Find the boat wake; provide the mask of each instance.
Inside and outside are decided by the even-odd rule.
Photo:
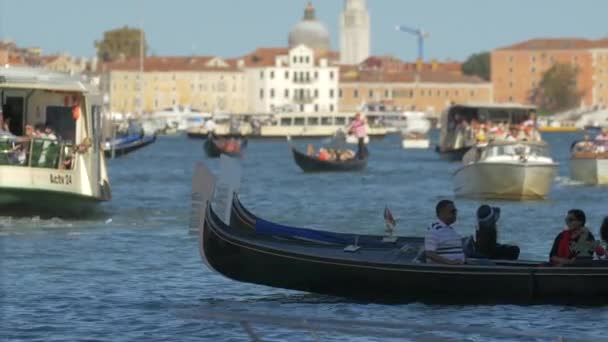
[[[555,178],[555,181],[556,185],[561,186],[582,186],[585,184],[582,182],[573,180],[571,179],[572,178],[559,176]]]

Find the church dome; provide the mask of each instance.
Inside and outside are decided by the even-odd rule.
[[[289,34],[288,42],[290,48],[303,44],[315,50],[330,50],[330,36],[326,27],[320,22],[315,19],[315,9],[310,2],[305,9],[303,20],[298,23],[294,26]]]

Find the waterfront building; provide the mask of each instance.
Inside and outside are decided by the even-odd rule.
[[[423,67],[419,71],[410,63],[404,63],[393,57],[377,57],[373,56],[358,65],[340,67],[339,105],[340,111],[355,111],[371,105],[386,110],[405,111],[410,110],[427,112],[432,115],[440,113],[452,103],[485,102],[492,102],[492,84],[477,77],[461,75],[460,68],[454,67],[454,62],[443,63],[433,62],[429,68]]]
[[[583,94],[581,101],[581,107],[605,107],[608,103],[608,39],[593,40],[576,38],[537,38],[494,50],[491,54],[491,77],[494,88],[494,99],[498,102],[509,102],[530,103],[530,96],[532,91],[541,80],[544,73],[556,63],[566,63],[571,64],[579,70],[577,82],[578,88]]]
[[[131,59],[103,64],[102,69],[101,84],[102,90],[110,99],[110,110],[125,113],[134,113],[139,111],[140,107],[139,98],[144,99],[141,107],[144,112],[151,112],[175,106],[185,106],[208,112],[214,111],[236,113],[244,113],[247,107],[246,92],[247,84],[244,73],[239,67],[238,63],[230,63],[217,57],[209,56],[192,56],[190,57],[148,57],[144,59],[141,73],[139,59]]]

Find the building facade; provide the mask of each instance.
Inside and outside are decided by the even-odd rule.
[[[409,64],[390,57],[371,57],[357,66],[342,66],[340,71],[339,102],[340,111],[356,111],[370,105],[384,107],[385,110],[404,111],[408,110],[423,111],[431,115],[437,115],[453,103],[484,102],[491,102],[493,97],[492,84],[477,77],[464,76],[454,67],[454,63],[435,63],[428,69],[424,68],[418,71]]]
[[[368,12],[366,6],[365,0],[345,0],[345,4],[344,9],[340,17],[340,63],[345,64],[359,64],[370,56],[370,21]]]
[[[323,112],[338,112],[338,91],[339,69],[329,64],[329,59],[321,55],[316,55],[315,50],[304,45],[300,45],[290,49],[276,48],[259,49],[243,59],[247,76],[249,93],[248,97],[249,111],[255,113],[288,112],[302,112],[306,113]]]
[[[102,90],[109,98],[110,111],[125,113],[152,112],[176,106],[190,107],[202,111],[213,112],[245,113],[247,106],[247,85],[245,74],[237,65],[229,63],[219,58],[210,56],[196,57],[149,57],[145,59],[141,73],[138,59],[103,64],[102,69],[101,86]]]
[[[557,63],[564,63],[574,65],[578,70],[577,86],[582,93],[580,107],[605,107],[608,102],[608,40],[568,39],[534,39],[492,51],[491,58],[491,76],[496,102],[509,102],[530,103],[530,96],[532,91],[538,84],[547,70]]]

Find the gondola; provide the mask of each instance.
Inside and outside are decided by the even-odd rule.
[[[220,219],[211,206],[206,206],[200,232],[200,245],[201,255],[206,264],[219,273],[234,280],[280,288],[337,296],[355,300],[385,303],[401,303],[415,301],[466,304],[494,303],[531,304],[549,303],[554,304],[608,304],[608,264],[604,261],[591,261],[577,266],[565,267],[550,267],[539,261],[484,261],[472,259],[464,265],[441,265],[427,264],[419,260],[423,246],[422,237],[400,237],[392,241],[385,241],[383,236],[348,234],[284,226],[258,218],[246,209],[236,198],[232,204],[231,224],[227,224]]]
[[[129,135],[131,136],[120,137],[105,143],[103,148],[105,157],[108,158],[112,157],[112,153],[114,153],[114,157],[120,157],[144,147],[151,144],[155,142],[156,138],[156,135]]]
[[[461,162],[464,156],[471,148],[471,146],[448,150],[442,151],[440,147],[441,146],[437,146],[436,145],[435,150],[439,155],[441,159],[452,162]]]
[[[323,160],[313,155],[309,155],[298,150],[293,146],[290,145],[295,163],[305,172],[339,172],[360,171],[366,168],[369,155],[369,153],[364,143],[363,139],[359,139],[357,152],[354,158],[341,161],[333,160]]]
[[[204,143],[204,149],[208,157],[213,158],[219,158],[222,153],[228,156],[235,157],[241,156],[245,148],[247,147],[248,141],[246,138],[236,137],[218,137],[210,134]],[[227,150],[224,143],[228,138],[235,138],[238,149],[237,147],[235,150]]]

